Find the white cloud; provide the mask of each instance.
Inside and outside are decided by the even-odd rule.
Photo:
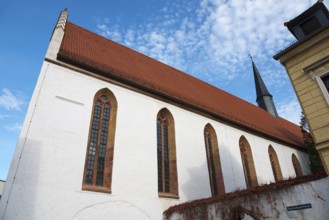
[[[7,119],[5,118],[10,118],[10,116],[8,115],[0,115],[0,120]]]
[[[300,106],[297,100],[289,100],[291,101],[283,102],[279,103],[277,108],[279,116],[288,120],[298,125],[299,125],[300,122],[301,112],[302,111]]]
[[[2,93],[0,96],[0,107],[3,107],[8,110],[20,110],[22,105],[25,103],[23,101],[18,98],[20,97],[15,96],[10,90],[6,89],[2,89]]]
[[[3,127],[8,131],[16,132],[19,133],[22,127],[22,125],[18,123],[14,123],[16,124],[7,125]]]
[[[173,2],[159,10],[158,17],[137,27],[125,29],[116,25],[109,24],[110,19],[106,18],[97,26],[98,31],[104,36],[124,44],[163,62],[196,76],[206,73],[206,81],[220,80],[233,80],[238,76],[244,78],[245,74],[249,74],[250,64],[248,57],[249,52],[252,52],[257,62],[261,66],[271,62],[270,67],[277,66],[271,58],[274,54],[293,40],[292,36],[284,26],[283,23],[294,17],[313,4],[315,0],[293,0],[289,1],[277,0],[232,0],[228,1],[220,0],[202,0],[198,5],[194,5],[189,1],[181,1],[179,5]],[[278,83],[286,83],[281,81],[275,72],[270,72],[264,76],[265,81],[274,81]]]

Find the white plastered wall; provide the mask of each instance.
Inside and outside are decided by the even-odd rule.
[[[115,219],[161,219],[163,211],[172,205],[182,202],[211,196],[203,132],[205,125],[209,122],[214,128],[217,135],[226,192],[246,188],[239,149],[239,139],[243,134],[251,146],[259,185],[274,180],[268,156],[268,146],[272,145],[278,156],[284,179],[295,175],[291,160],[291,154],[295,153],[301,164],[304,174],[309,174],[307,154],[220,123],[200,115],[122,87],[49,63],[45,61],[32,98],[17,146],[0,206],[0,217],[6,219],[90,219],[101,219],[110,215]],[[118,104],[116,126],[112,184],[112,194],[83,191],[81,189],[90,119],[94,95],[102,88],[109,88],[116,97]],[[178,182],[180,199],[158,198],[157,189],[156,114],[163,108],[167,108],[173,116],[175,123]]]

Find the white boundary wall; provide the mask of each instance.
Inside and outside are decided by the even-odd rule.
[[[315,180],[296,185],[289,186],[285,186],[281,189],[269,190],[262,192],[255,193],[251,192],[243,196],[240,196],[220,202],[211,203],[207,205],[191,206],[186,205],[186,208],[170,213],[167,218],[163,218],[167,220],[187,220],[191,219],[216,220],[228,220],[237,219],[236,216],[243,216],[243,220],[262,219],[275,219],[286,220],[290,219],[307,220],[324,220],[328,219],[329,213],[329,177],[318,180]]]

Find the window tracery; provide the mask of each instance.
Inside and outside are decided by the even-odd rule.
[[[178,197],[178,183],[177,179],[176,156],[175,137],[173,117],[167,109],[163,109],[158,113],[157,120],[157,151],[158,173],[158,188],[159,196],[166,197],[170,197],[174,198]]]
[[[104,89],[95,94],[94,100],[88,144],[86,158],[83,185],[84,190],[100,191],[105,192],[111,192],[111,179],[113,158],[114,138],[116,111],[116,101],[114,96],[108,89]]]

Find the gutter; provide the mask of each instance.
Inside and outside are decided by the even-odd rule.
[[[282,49],[278,52],[273,57],[275,60],[279,60],[281,56],[287,53],[291,50],[297,47],[308,40],[312,38],[316,35],[323,31],[329,27],[329,23],[327,23],[327,24],[323,26],[319,29],[308,36],[300,40],[296,40],[286,47]]]

